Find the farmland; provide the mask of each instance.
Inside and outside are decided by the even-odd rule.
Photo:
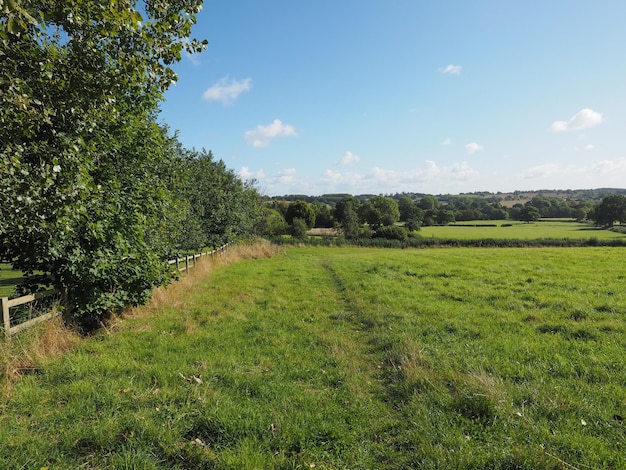
[[[17,272],[11,270],[11,266],[7,264],[0,264],[0,297],[7,297],[13,295],[15,290],[15,285],[19,283],[21,279],[21,273]]]
[[[86,339],[61,359],[41,361],[8,388],[0,421],[0,467],[199,468],[619,468],[625,467],[626,366],[623,361],[626,306],[622,248],[579,248],[390,250],[291,247],[271,258],[245,260],[216,269],[177,295],[173,285],[168,300],[137,310],[106,331]]]
[[[473,221],[443,226],[432,226],[422,227],[419,234],[425,238],[464,239],[483,239],[487,238],[502,239],[522,239],[526,240],[533,239],[559,238],[580,239],[588,239],[594,237],[601,240],[626,238],[624,234],[610,231],[584,223],[575,222],[571,220],[548,219],[533,223],[526,223],[514,221]]]

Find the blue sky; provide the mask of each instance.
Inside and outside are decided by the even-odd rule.
[[[178,133],[184,146],[209,149],[244,179],[255,178],[262,193],[269,195],[300,194],[424,192],[434,194],[486,191],[626,187],[626,27],[626,2],[622,0],[365,0],[269,0],[206,0],[192,35],[209,41],[208,49],[175,65],[180,81],[167,92],[160,118]]]

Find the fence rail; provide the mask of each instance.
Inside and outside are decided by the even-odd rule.
[[[2,311],[3,327],[5,337],[9,337],[40,322],[48,320],[59,314],[58,311],[51,311],[15,325],[11,326],[10,308],[23,305],[61,293],[57,290],[50,290],[48,291],[40,292],[16,298],[1,297],[0,300]],[[196,264],[197,260],[205,256],[211,256],[212,258],[223,255],[230,244],[229,243],[209,251],[177,258],[166,261],[171,265],[176,265],[176,269],[180,272],[187,271]]]
[[[171,265],[176,264],[177,271],[186,271],[196,263],[196,261],[202,257],[207,256],[215,257],[217,255],[223,255],[230,243],[224,245],[209,252],[204,252],[177,258],[167,261]]]
[[[4,333],[7,338],[13,335],[24,329],[31,327],[40,322],[53,318],[59,312],[52,311],[12,326],[11,325],[10,308],[27,304],[54,295],[61,293],[57,290],[50,290],[48,291],[40,292],[12,299],[5,297],[1,298]]]

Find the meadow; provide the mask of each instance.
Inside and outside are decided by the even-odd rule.
[[[39,356],[4,373],[0,420],[0,468],[381,468],[473,468],[505,469],[626,468],[626,363],[626,308],[624,248],[444,248],[428,250],[290,247],[270,257],[239,246],[228,254],[238,262],[216,266],[203,263],[171,288],[157,291],[151,305],[131,311],[101,333],[76,341],[70,353],[59,356]],[[46,330],[27,333],[46,337]]]
[[[419,234],[426,238],[459,239],[463,240],[476,239],[519,239],[523,240],[540,239],[560,239],[564,238],[575,239],[584,239],[595,238],[603,240],[626,238],[624,234],[617,233],[585,223],[576,222],[571,219],[544,219],[537,222],[527,223],[507,220],[495,221],[479,221],[459,222],[445,226],[427,226],[421,227]]]
[[[21,273],[11,270],[11,266],[7,264],[0,263],[0,297],[8,297],[12,296],[15,292],[15,286],[20,282],[21,278]]]

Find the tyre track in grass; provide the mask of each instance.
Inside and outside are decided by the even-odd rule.
[[[401,368],[394,359],[397,347],[386,333],[390,326],[390,319],[378,314],[373,314],[359,307],[359,303],[363,301],[358,292],[351,290],[329,260],[321,259],[320,266],[326,273],[335,287],[339,304],[337,313],[330,318],[347,331],[344,335],[352,344],[352,356],[345,361],[358,361],[361,385],[365,388],[359,391],[377,403],[377,416],[372,420],[373,426],[370,430],[370,438],[376,445],[381,468],[402,468],[410,463],[411,444],[404,436],[407,425],[407,417],[403,411],[402,401],[406,398],[399,393],[398,381]]]

